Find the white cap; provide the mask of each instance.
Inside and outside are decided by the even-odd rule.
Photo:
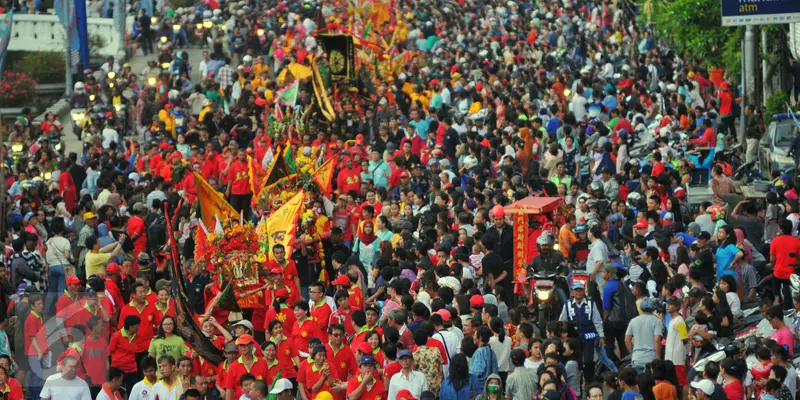
[[[283,378],[281,378],[274,384],[273,389],[268,393],[271,394],[279,394],[287,390],[292,390],[293,386],[291,382],[287,379]]]
[[[715,385],[708,379],[704,379],[696,382],[691,382],[691,387],[697,389],[702,390],[705,394],[710,396],[714,393]]]
[[[254,328],[251,322],[247,320],[241,320],[230,326],[232,327],[239,326],[243,326],[247,328],[252,332]]]

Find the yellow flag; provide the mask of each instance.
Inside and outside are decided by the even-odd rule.
[[[331,157],[329,160],[324,163],[312,173],[312,177],[319,186],[321,194],[327,194],[331,189],[332,185],[332,181],[334,169],[334,162],[335,157]]]
[[[267,229],[270,259],[272,259],[272,248],[277,244],[283,244],[286,250],[287,258],[291,255],[295,237],[298,220],[305,196],[305,192],[301,190],[279,208],[271,215],[267,218]]]
[[[228,221],[230,217],[239,218],[239,214],[235,210],[225,199],[223,195],[217,191],[197,172],[193,172],[195,183],[198,193],[198,199],[203,222],[205,226],[212,230],[216,223],[215,217],[219,217],[219,219],[224,225]]]

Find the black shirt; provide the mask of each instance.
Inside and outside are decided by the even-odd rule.
[[[204,291],[206,285],[210,283],[208,279],[202,274],[200,274],[193,279],[188,283],[186,293],[189,305],[194,313],[201,314],[205,312]]]
[[[483,274],[485,275],[492,274],[493,279],[497,279],[505,270],[505,264],[502,258],[498,252],[495,251],[491,253],[486,255],[482,260]],[[510,279],[512,274],[508,273],[501,283],[506,287],[507,283]]]

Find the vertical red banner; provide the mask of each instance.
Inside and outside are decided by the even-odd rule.
[[[528,216],[523,213],[516,213],[513,218],[514,234],[513,238],[514,254],[514,269],[515,293],[522,294],[522,288],[520,284],[526,282],[526,268],[527,258],[528,236]]]

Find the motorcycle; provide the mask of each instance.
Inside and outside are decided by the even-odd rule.
[[[540,274],[536,272],[529,276],[530,288],[530,298],[529,305],[536,305],[535,309],[536,319],[539,325],[540,332],[546,332],[546,325],[548,321],[557,320],[563,306],[556,292],[556,288],[559,280],[564,278],[556,271],[552,272],[548,271]]]
[[[84,127],[87,114],[87,108],[74,108],[70,110],[70,114],[72,121],[73,132],[80,140],[81,136],[81,133]]]

